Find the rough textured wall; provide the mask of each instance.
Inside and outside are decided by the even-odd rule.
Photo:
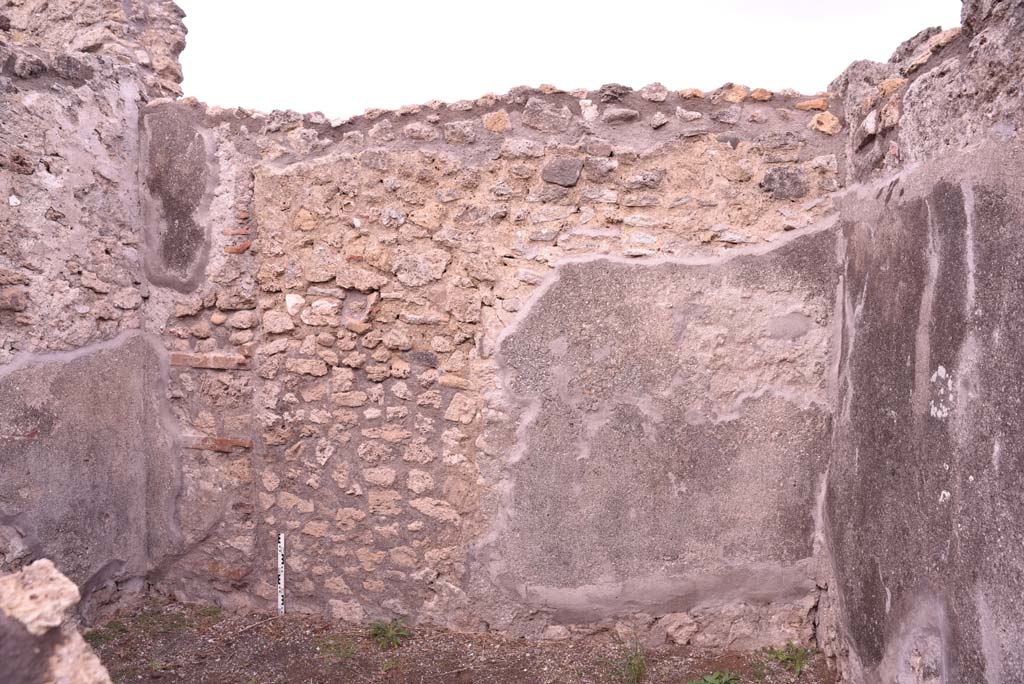
[[[50,560],[41,558],[17,573],[0,576],[0,679],[7,684],[37,684],[43,682],[58,682],[62,684],[110,684],[109,674],[78,632],[68,622],[68,613],[79,600],[79,592],[75,584],[59,572]]]
[[[182,77],[178,56],[184,48],[186,31],[182,21],[184,14],[171,0],[82,1],[78,0],[6,0],[0,8],[0,28],[4,42],[65,56],[88,54],[101,56],[106,62],[129,65],[135,70],[144,90],[155,96],[181,94],[180,84]]]
[[[129,3],[67,3],[7,2],[0,10],[0,245],[0,378],[4,399],[0,415],[0,564],[6,571],[43,556],[51,557],[81,588],[85,599],[79,608],[88,618],[117,596],[138,595],[148,577],[181,550],[177,505],[187,506],[178,439],[166,395],[168,356],[159,335],[148,335],[147,308],[162,299],[144,273],[144,235],[141,229],[139,111],[148,92],[165,92],[154,84],[153,57],[142,44],[153,40],[152,52],[175,56],[183,32],[172,4],[150,6],[145,23]],[[73,41],[91,34],[88,44]]]
[[[0,361],[7,363],[19,352],[58,351],[79,348],[143,326],[141,307],[149,292],[139,270],[137,135],[140,84],[134,70],[84,53],[57,54],[0,43],[0,62],[3,66],[0,129],[0,263]]]
[[[178,531],[174,517],[178,483],[177,447],[166,424],[170,416],[162,406],[166,383],[166,366],[154,341],[130,332],[107,343],[74,352],[26,358],[0,368],[0,392],[6,399],[0,410],[0,460],[4,475],[0,483],[0,537],[12,562],[22,557],[50,556],[84,590],[90,600],[101,600],[117,589],[127,589],[119,583],[144,577],[164,555],[176,550]]]
[[[748,648],[811,638],[817,594],[816,539],[817,500],[832,436],[826,383],[834,286],[834,235],[827,227],[767,250],[716,258],[646,262],[587,258],[563,263],[513,325],[506,328],[499,355],[501,387],[491,404],[506,414],[492,414],[485,437],[500,475],[497,518],[472,554],[473,594],[491,605],[477,609],[498,623],[522,604],[537,623],[586,624],[629,615],[654,634],[671,629],[674,640]]]
[[[1024,678],[1020,631],[1022,579],[1019,422],[1020,352],[1015,329],[1020,303],[1018,234],[1021,223],[1020,71],[1022,2],[965,3],[964,34],[942,49],[945,59],[922,65],[902,97],[903,116],[897,137],[903,159],[921,161],[901,174],[853,189],[840,204],[844,243],[840,358],[835,443],[826,498],[840,627],[850,652],[847,672],[855,682],[1014,682]],[[870,169],[855,158],[850,168]],[[858,152],[870,157],[869,145]]]
[[[852,197],[844,216],[845,264],[844,307],[838,429],[827,500],[837,572],[856,669],[862,666],[868,681],[891,681],[1010,682],[1024,677],[1020,626],[1022,586],[1021,487],[1019,392],[1022,359],[1015,313],[1021,306],[1018,272],[1022,257],[1012,245],[1024,215],[1019,202],[1020,178],[1021,149],[1007,153],[994,146],[947,158],[892,181],[876,200],[867,189]]]
[[[1013,639],[1018,555],[1003,544],[1014,535],[1012,446],[1013,337],[997,319],[1016,305],[1008,232],[1016,223],[1017,158],[1018,134],[1022,2],[987,0],[965,3],[963,30],[926,30],[902,44],[887,64],[856,63],[833,84],[833,96],[808,98],[729,85],[713,93],[613,86],[567,93],[547,86],[445,105],[436,102],[337,121],[285,111],[268,115],[151,98],[177,93],[181,14],[167,2],[23,2],[0,8],[0,378],[10,390],[0,433],[0,464],[19,477],[0,493],[5,568],[49,552],[101,603],[110,588],[138,586],[236,607],[269,607],[274,599],[276,534],[287,534],[289,606],[348,620],[401,615],[462,628],[564,636],[601,622],[642,632],[644,640],[743,646],[816,634],[853,677],[1009,681],[1020,671]],[[79,535],[110,534],[123,541],[116,553],[75,550],[67,535],[43,533],[71,511],[44,506],[39,482],[60,482],[62,503],[82,501]],[[128,516],[106,516],[119,490]],[[110,495],[89,500],[82,490],[96,481]],[[89,423],[97,410],[119,417]]]
[[[5,184],[9,251],[3,334],[13,393],[11,426],[38,409],[57,415],[90,415],[90,398],[134,386],[112,395],[107,410],[127,416],[107,437],[111,447],[97,459],[92,446],[109,420],[81,426],[86,437],[73,443],[74,423],[58,423],[32,447],[15,431],[3,458],[19,476],[4,495],[7,565],[49,552],[87,589],[134,586],[141,576],[164,592],[241,607],[270,606],[274,599],[276,534],[288,535],[289,606],[349,619],[400,614],[473,630],[491,626],[538,634],[553,617],[531,618],[536,602],[505,595],[504,583],[469,567],[470,550],[505,517],[506,462],[514,442],[489,444],[486,436],[510,428],[495,354],[500,336],[564,256],[602,254],[631,258],[714,255],[739,245],[765,243],[827,217],[842,173],[840,121],[827,112],[828,100],[728,86],[712,94],[610,85],[593,92],[525,89],[449,105],[435,103],[337,121],[285,112],[266,115],[149,98],[174,89],[175,70],[155,67],[159,56],[176,55],[182,33],[171,5],[94,3],[73,15],[60,4],[12,4],[4,30]],[[798,483],[799,503],[777,502],[798,525],[787,552],[766,551],[753,559],[803,564],[781,571],[798,590],[784,593],[789,606],[736,606],[734,623],[764,614],[794,635],[806,637],[813,618],[814,590],[809,560],[818,462],[816,452]],[[85,507],[79,539],[116,533],[123,543],[103,561],[38,531],[63,518],[57,508],[48,519],[19,493],[55,475],[26,466],[33,448],[60,455],[51,468],[77,463],[81,477],[63,480],[62,502]],[[821,391],[826,349],[804,350],[827,322],[827,304],[777,296],[749,313],[753,330],[781,307],[811,307],[817,332],[798,343],[802,382]],[[103,513],[112,505],[81,494],[117,462],[120,476],[104,483],[124,494],[125,519]],[[82,380],[38,399],[25,388],[82,367]],[[821,436],[822,416],[815,416],[799,441],[806,446]],[[68,36],[94,35],[97,39],[60,53]],[[142,482],[167,482],[161,497],[146,497]],[[775,349],[750,364],[766,368],[785,353]],[[737,345],[752,344],[759,331],[735,332]],[[621,610],[605,609],[579,619],[610,619]],[[44,122],[32,118],[43,104],[52,110]],[[40,355],[74,349],[73,358]],[[623,582],[641,569],[621,567]],[[783,399],[764,416],[786,410]]]
[[[233,273],[238,288],[256,275],[255,318],[213,304],[176,323],[215,331],[209,340],[184,339],[176,349],[213,348],[214,337],[251,351],[256,378],[257,436],[254,462],[260,512],[256,590],[265,601],[274,597],[274,535],[288,532],[292,606],[348,619],[399,613],[471,629],[490,627],[540,633],[559,606],[536,615],[537,601],[508,592],[479,565],[477,578],[466,559],[469,547],[495,531],[504,516],[505,463],[513,458],[515,421],[506,411],[495,353],[501,332],[529,306],[535,288],[554,276],[553,265],[567,255],[600,253],[627,257],[716,253],[725,244],[771,240],[790,228],[807,225],[828,211],[839,173],[831,136],[807,127],[817,114],[796,109],[793,97],[753,102],[742,89],[687,99],[654,87],[638,95],[618,86],[604,89],[604,106],[557,93],[517,92],[503,98],[364,118],[335,128],[298,119],[239,120],[218,111],[206,114],[236,149],[254,144],[253,135],[232,143],[235,126],[263,128],[255,143],[265,157],[255,167],[253,235],[244,237],[251,270]],[[813,458],[798,481],[800,521],[787,561],[810,557],[816,467]],[[780,296],[749,325],[766,325],[771,311],[808,306],[817,327],[826,324],[830,304]],[[826,370],[806,353],[805,381],[818,388]],[[812,567],[789,573],[805,594],[813,594]],[[622,613],[612,607],[558,620],[588,622]],[[649,558],[638,567],[619,567],[620,580],[639,579],[651,570]],[[808,626],[814,601],[804,606],[792,633]],[[807,413],[808,431],[820,439],[826,424]],[[534,554],[520,560],[532,573],[548,563]],[[593,539],[591,556],[618,552]],[[725,300],[754,287],[740,278]],[[777,350],[751,362],[751,368],[774,363]],[[672,117],[654,129],[649,120],[660,112]],[[746,388],[721,388],[721,402]],[[563,528],[539,529],[529,531],[552,536]],[[702,581],[705,567],[693,567],[694,577]],[[724,596],[744,599],[743,588]]]

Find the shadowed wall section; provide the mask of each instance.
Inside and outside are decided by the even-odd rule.
[[[117,589],[141,590],[143,578],[175,547],[179,536],[174,511],[180,487],[180,466],[165,397],[167,371],[161,352],[147,337],[128,333],[108,343],[70,353],[26,358],[0,370],[0,424],[5,432],[0,437],[0,530],[9,552],[19,548],[30,557],[50,557],[82,588],[86,599],[101,602]]]
[[[1020,495],[1022,483],[1020,389],[1024,381],[1022,253],[1017,243],[1024,216],[1021,150],[989,145],[978,151],[941,160],[877,188],[873,198],[867,188],[851,197],[844,211],[845,272],[836,450],[831,467],[827,503],[836,568],[852,647],[868,680],[1008,682],[1024,678],[1019,617],[1024,609],[1024,540],[1019,523],[1024,515]]]

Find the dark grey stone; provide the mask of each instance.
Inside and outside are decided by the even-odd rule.
[[[615,124],[629,123],[639,119],[640,115],[637,110],[618,107],[608,107],[602,114],[601,118],[604,123]]]
[[[544,181],[565,187],[572,187],[576,185],[579,179],[583,166],[583,160],[573,157],[556,157],[543,168],[542,177]]]
[[[547,133],[561,133],[567,130],[573,118],[572,112],[565,106],[559,106],[532,96],[527,102],[522,113],[522,122],[524,126]]]
[[[759,186],[771,194],[774,199],[785,200],[795,200],[805,197],[810,189],[806,175],[799,168],[787,166],[769,168]]]
[[[55,57],[53,61],[53,70],[60,76],[79,85],[94,77],[94,71],[93,67],[82,60],[67,54],[62,54]]]
[[[633,92],[632,88],[621,84],[613,83],[602,85],[599,90],[599,98],[602,103],[618,102]]]
[[[38,684],[47,680],[50,672],[49,661],[57,647],[61,642],[61,634],[59,630],[51,630],[40,636],[32,635],[22,623],[8,616],[0,609],[0,682],[7,684]]]
[[[732,105],[730,107],[716,111],[711,114],[711,118],[721,123],[732,125],[737,124],[740,120],[742,112],[742,108],[738,105]]]

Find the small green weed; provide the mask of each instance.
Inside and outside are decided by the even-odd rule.
[[[217,606],[201,606],[195,611],[200,617],[210,619],[214,621],[219,621],[223,615],[223,609]]]
[[[806,668],[810,659],[813,654],[813,651],[804,647],[796,645],[791,642],[787,642],[786,646],[782,649],[772,648],[765,649],[765,652],[770,659],[781,664],[787,670],[799,678]]]
[[[405,640],[410,638],[414,635],[403,623],[401,619],[396,619],[389,621],[378,621],[371,623],[369,631],[369,636],[381,650],[388,650],[399,647]]]
[[[134,627],[143,632],[151,634],[167,634],[184,630],[188,627],[188,621],[185,615],[175,612],[156,610],[145,610],[134,617],[132,621]]]
[[[156,673],[162,672],[168,670],[173,669],[173,667],[169,664],[156,659],[154,659],[149,661],[148,666],[150,671]]]
[[[717,671],[692,681],[688,684],[739,684],[741,680],[738,675],[729,672]]]
[[[84,638],[91,646],[96,647],[109,643],[128,633],[130,629],[120,620],[115,619],[103,626],[90,631],[84,635]]]
[[[384,662],[382,666],[382,672],[386,673],[396,668],[400,665],[400,660],[396,658],[397,659],[389,659]]]
[[[639,684],[644,681],[647,673],[647,664],[645,652],[639,642],[633,642],[614,664],[616,679],[623,684]]]
[[[358,647],[353,642],[333,634],[328,634],[319,637],[313,641],[317,650],[322,656],[337,660],[347,660],[355,656],[358,651]]]

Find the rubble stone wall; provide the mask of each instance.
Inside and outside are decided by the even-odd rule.
[[[829,427],[825,395],[832,288],[817,270],[794,283],[710,266],[740,248],[764,250],[789,231],[820,232],[839,182],[838,137],[813,127],[827,101],[730,87],[709,95],[610,86],[591,94],[528,90],[451,105],[434,104],[331,123],[320,117],[208,109],[197,103],[154,102],[142,114],[148,161],[174,158],[187,183],[146,180],[143,214],[161,216],[167,206],[184,208],[156,230],[146,256],[160,263],[167,241],[179,248],[194,235],[186,262],[205,269],[205,278],[169,282],[164,336],[171,353],[171,400],[184,436],[214,463],[194,466],[198,482],[233,457],[249,479],[223,494],[247,503],[230,537],[219,532],[170,569],[162,587],[190,597],[209,590],[197,579],[214,572],[226,588],[240,585],[256,605],[271,605],[276,595],[276,534],[286,533],[290,606],[352,620],[399,614],[467,629],[498,628],[530,634],[668,608],[615,600],[601,610],[568,611],[519,587],[552,564],[545,554],[505,548],[505,519],[535,516],[543,487],[571,474],[541,468],[510,502],[510,466],[526,446],[515,433],[528,427],[508,378],[509,330],[563,283],[563,261],[581,254],[636,260],[644,273],[659,257],[680,260],[674,305],[683,309],[657,343],[662,365],[689,353],[696,377],[680,376],[675,383],[711,383],[704,363],[722,367],[742,355],[749,382],[720,376],[715,403],[693,409],[713,423],[732,423],[744,414],[744,395],[776,394],[751,422],[781,420],[792,405],[807,425],[792,437],[806,459],[775,454],[798,462],[802,474],[761,513],[776,517],[759,553],[722,558],[704,551],[607,566],[601,575],[573,577],[572,565],[549,577],[552,591],[580,592],[663,576],[694,586],[721,586],[703,603],[697,589],[672,612],[738,603],[732,622],[765,614],[765,634],[717,628],[722,640],[756,644],[810,635],[817,592],[812,550],[818,482]],[[686,447],[669,441],[663,458],[634,476],[662,483],[663,495],[637,492],[647,527],[669,525],[664,553],[686,532],[661,503],[725,468],[712,448],[668,477]],[[625,376],[604,378],[606,401],[580,410],[602,416],[622,400],[644,403],[673,387],[670,375],[658,389]],[[701,510],[705,528],[742,526],[728,502],[744,489],[725,480],[717,503]],[[638,303],[621,331],[602,325],[595,333],[622,335],[625,346],[613,358],[652,351],[634,343],[634,326],[655,324],[654,313]],[[645,537],[641,531],[628,547],[594,527],[576,566],[597,556],[624,555]],[[772,592],[752,592],[743,576],[760,563],[787,579],[776,607]],[[536,517],[519,535],[523,546],[545,548],[568,531]],[[577,503],[581,531],[608,499],[623,496],[600,485]],[[752,448],[738,458],[752,474],[770,469]],[[520,566],[516,580],[495,566],[496,553]],[[717,302],[736,299],[737,320],[724,321]],[[759,288],[774,293],[771,303],[741,302]],[[612,280],[602,287],[613,300],[622,296],[624,284]],[[710,293],[706,279],[733,284],[727,293]],[[822,243],[819,266],[834,263],[833,249]],[[730,344],[715,355],[704,347],[719,336]],[[702,329],[684,341],[685,320]],[[588,316],[604,318],[599,299]],[[164,172],[160,160],[145,173]],[[516,364],[543,363],[541,355]]]
[[[562,637],[606,625],[647,640],[742,648],[814,638],[857,680],[911,670],[897,628],[923,586],[959,587],[961,564],[947,556],[943,573],[906,567],[918,548],[891,537],[932,514],[903,504],[886,507],[887,524],[870,525],[877,497],[902,501],[916,471],[906,465],[894,482],[860,478],[857,459],[890,459],[897,442],[922,450],[924,431],[883,431],[878,405],[915,416],[919,373],[895,358],[921,346],[923,281],[954,254],[934,251],[938,233],[955,234],[979,197],[1015,192],[1012,179],[993,179],[1010,157],[970,151],[975,144],[1018,145],[1020,2],[968,2],[963,30],[926,30],[899,47],[889,64],[854,63],[825,94],[808,96],[728,85],[714,92],[614,85],[569,92],[546,86],[449,104],[435,102],[341,120],[310,114],[213,108],[177,95],[182,14],[169,2],[20,2],[0,9],[0,385],[15,401],[0,411],[0,465],[15,475],[0,484],[0,551],[6,569],[46,554],[71,575],[96,607],[143,583],[162,593],[244,609],[268,609],[276,600],[277,534],[286,535],[288,607],[350,621],[399,616],[464,629]],[[993,578],[981,590],[988,609],[962,607],[937,651],[943,673],[1013,672],[1012,648],[970,629],[994,630],[1019,612],[991,609]],[[880,364],[863,338],[893,347],[893,365]],[[120,543],[82,550],[81,540],[113,535]],[[969,518],[981,535],[1001,509]],[[977,188],[955,177],[962,164],[977,169]],[[1013,214],[986,213],[1005,230]]]

